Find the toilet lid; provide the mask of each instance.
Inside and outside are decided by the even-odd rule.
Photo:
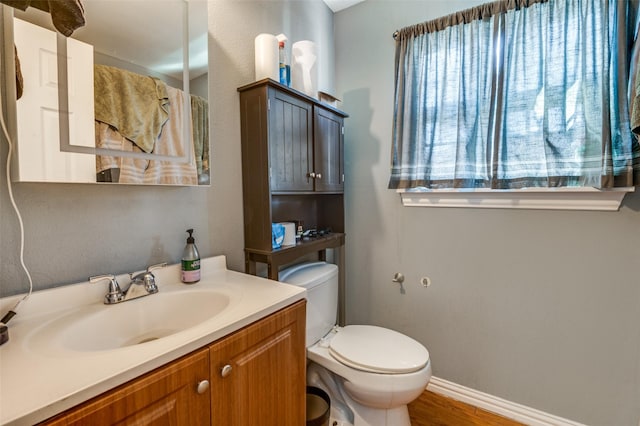
[[[331,340],[329,346],[330,354],[340,362],[351,367],[364,371],[387,374],[410,373],[422,369],[427,363],[429,359],[429,354],[426,348],[414,339],[397,332],[382,327],[361,325],[354,325],[341,328]]]

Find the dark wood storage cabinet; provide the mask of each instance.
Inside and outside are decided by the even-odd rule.
[[[310,253],[316,253],[324,261],[326,248],[336,248],[342,283],[342,265],[344,238],[344,120],[348,114],[269,79],[265,79],[239,88],[241,116],[244,220],[246,273],[256,273],[256,262],[268,264],[268,277],[277,280],[280,267]],[[302,221],[305,228],[330,229],[330,233],[320,237],[301,240],[295,245],[272,250],[271,223]]]

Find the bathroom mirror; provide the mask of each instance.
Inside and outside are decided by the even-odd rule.
[[[80,182],[112,182],[136,184],[205,185],[209,183],[208,153],[209,149],[208,92],[207,0],[83,0],[85,25],[75,30],[68,39],[56,32],[50,14],[32,7],[23,11],[4,6],[4,25],[11,24],[24,81],[23,98],[16,101],[17,165],[13,180],[24,181]],[[52,59],[42,68],[43,47],[24,46],[22,31],[25,25],[28,31],[46,29],[55,38]],[[152,109],[147,111],[147,103],[131,97],[132,90],[138,97],[141,82],[154,94]],[[32,90],[36,83],[52,93],[57,92],[57,106],[42,104],[45,96]],[[35,102],[38,106],[21,115],[21,106]],[[13,48],[5,43],[5,52],[13,53]],[[7,13],[14,15],[9,21]]]

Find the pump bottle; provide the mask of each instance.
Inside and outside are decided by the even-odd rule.
[[[181,279],[183,283],[190,284],[198,282],[201,276],[200,271],[200,256],[195,244],[195,240],[192,235],[193,233],[193,229],[189,229],[185,232],[189,233],[189,237],[187,239],[187,243],[184,249],[181,264]]]

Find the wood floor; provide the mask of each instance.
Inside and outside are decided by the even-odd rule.
[[[485,426],[523,426],[523,424],[503,417],[478,408],[426,390],[420,397],[408,406],[412,426]]]

